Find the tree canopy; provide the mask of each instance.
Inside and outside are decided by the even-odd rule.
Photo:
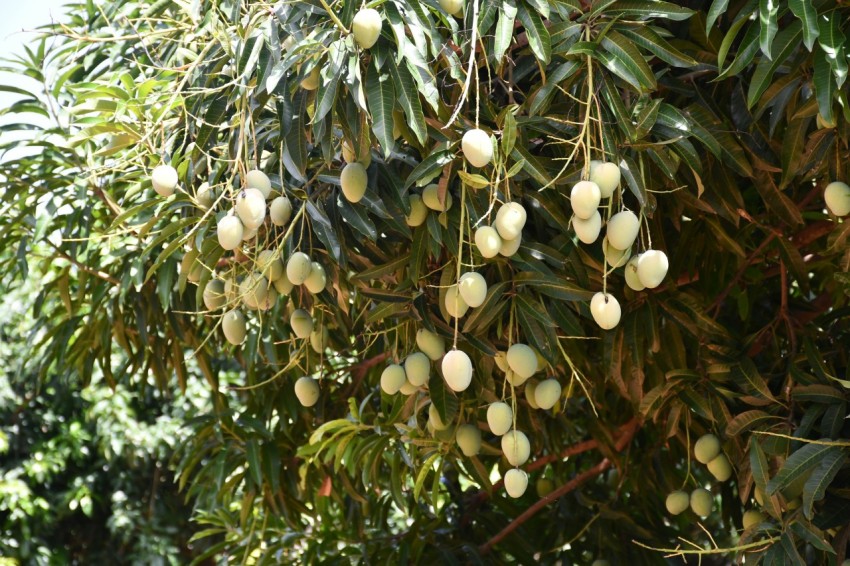
[[[131,392],[175,392],[171,404],[209,396],[182,416],[185,438],[169,462],[181,495],[192,505],[198,563],[213,555],[237,562],[428,563],[507,562],[654,564],[685,560],[840,564],[850,541],[849,392],[850,274],[850,108],[847,85],[849,7],[839,2],[579,0],[184,1],[69,2],[67,14],[2,69],[35,79],[33,90],[1,86],[23,98],[1,112],[15,119],[1,128],[0,286],[5,290],[38,280],[19,358],[5,370],[13,384],[62,382]]]

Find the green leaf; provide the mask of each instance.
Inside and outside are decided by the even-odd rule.
[[[762,59],[758,64],[751,80],[747,95],[747,107],[751,108],[768,87],[778,67],[785,63],[791,54],[799,45],[803,27],[799,21],[794,21],[776,35],[772,48],[773,59]]]
[[[447,164],[453,160],[453,154],[449,151],[445,150],[432,152],[412,170],[405,182],[405,188],[409,188],[419,180],[425,178],[430,178]]]
[[[641,87],[654,91],[656,84],[655,76],[634,43],[621,34],[614,30],[610,30],[601,40],[601,46],[614,57],[613,63],[615,68],[625,67],[629,74],[636,78]]]
[[[395,92],[389,75],[383,74],[378,70],[376,65],[371,65],[368,70],[365,83],[369,110],[372,118],[372,130],[381,146],[385,160],[392,152],[394,145],[392,112],[395,98]]]
[[[803,513],[810,521],[813,517],[813,507],[814,503],[821,500],[824,496],[827,489],[843,466],[847,458],[847,452],[841,448],[830,452],[824,456],[818,468],[812,474],[805,483],[803,491]]]
[[[205,112],[203,122],[196,137],[196,145],[199,151],[207,148],[207,143],[215,130],[216,132],[224,121],[228,101],[226,96],[220,95],[211,101]]]
[[[818,41],[826,56],[826,58],[829,62],[834,74],[838,88],[840,89],[846,80],[848,72],[848,65],[845,53],[845,48],[846,38],[840,27],[842,19],[841,13],[837,10],[833,10],[823,14],[818,18],[819,30]]]
[[[442,377],[436,371],[431,374],[428,386],[431,402],[435,405],[441,420],[444,424],[451,425],[457,415],[458,409],[458,400],[456,396],[446,385]]]
[[[517,285],[528,285],[539,292],[548,296],[564,301],[584,301],[588,300],[592,297],[593,293],[584,289],[572,282],[561,276],[555,275],[546,275],[534,272],[521,272],[514,276],[514,283]]]
[[[810,0],[789,0],[789,6],[793,14],[801,21],[803,28],[803,42],[808,50],[812,51],[814,44],[820,33],[817,21],[817,12]]]
[[[674,47],[656,32],[654,28],[650,27],[629,27],[622,29],[622,33],[644,49],[652,53],[660,59],[671,65],[676,67],[689,68],[697,65],[697,61],[686,55]]]
[[[343,65],[347,53],[345,49],[342,40],[332,43],[328,50],[328,57],[329,65],[325,68],[321,70],[322,79],[317,90],[316,103],[316,109],[313,118],[314,123],[320,121],[333,107],[336,99],[339,86],[342,81]]]
[[[758,394],[766,399],[776,402],[766,382],[751,359],[745,357],[733,370],[733,378],[740,383],[747,392]]]
[[[546,83],[537,90],[532,101],[528,111],[530,116],[537,115],[548,106],[552,98],[558,90],[558,86],[564,81],[574,75],[581,66],[578,61],[572,59],[555,68],[546,78]]]
[[[345,266],[345,258],[341,244],[335,230],[322,205],[320,202],[314,203],[308,199],[305,204],[309,216],[312,220],[312,227],[316,235],[325,246],[331,256],[338,265]]]
[[[427,126],[424,117],[422,106],[412,77],[409,71],[406,67],[398,67],[392,59],[389,59],[387,65],[393,79],[394,87],[394,91],[398,96],[408,122],[408,126],[413,132],[420,144],[425,144],[427,139]]]
[[[767,488],[769,481],[769,465],[763,449],[756,436],[750,436],[750,466],[755,485],[767,496],[764,499],[764,508],[771,516],[778,517],[778,511],[774,499],[767,494]]]
[[[501,149],[503,155],[510,155],[517,139],[517,124],[516,119],[512,112],[512,107],[504,111],[504,116],[501,137]],[[489,180],[487,184],[489,185]]]
[[[414,484],[414,500],[418,501],[422,489],[429,472],[431,471],[435,462],[440,456],[440,452],[435,452],[427,459],[420,469]]]
[[[782,171],[782,179],[779,188],[781,189],[787,186],[799,172],[807,138],[806,135],[811,120],[808,118],[798,118],[789,122],[786,128],[782,141],[781,159]]]
[[[551,48],[550,35],[539,14],[535,11],[529,10],[524,1],[520,0],[517,6],[517,16],[525,29],[530,47],[537,60],[546,66],[551,58]]]
[[[542,186],[546,186],[551,184],[552,180],[549,175],[549,173],[538,159],[534,156],[522,145],[517,145],[512,149],[511,157],[517,162],[522,162],[523,166],[522,170],[535,180]]]
[[[772,44],[778,30],[778,25],[777,18],[779,7],[779,3],[774,0],[759,0],[759,18],[760,24],[759,43],[762,51],[768,59],[771,59],[771,52]]]
[[[499,9],[499,15],[495,31],[493,51],[492,56],[497,65],[500,65],[508,48],[514,36],[514,24],[517,13],[517,8],[515,0],[502,0]]]
[[[830,122],[834,121],[833,102],[835,91],[835,84],[829,62],[824,51],[820,49],[813,54],[814,66],[813,82],[819,109],[819,113],[825,121]]]
[[[668,19],[676,21],[682,21],[691,17],[695,12],[692,10],[674,3],[667,2],[659,0],[645,1],[635,0],[618,1],[613,5],[605,10],[605,14],[611,16],[623,15],[631,19],[647,20],[658,19]]]
[[[622,175],[625,179],[628,186],[637,199],[641,207],[646,206],[647,200],[647,194],[640,171],[634,161],[629,156],[624,156],[619,163]]]
[[[308,92],[299,90],[296,94],[288,111],[292,113],[288,131],[286,130],[283,160],[285,167],[295,178],[301,181],[306,181],[305,175],[307,164],[307,142],[306,129]]]
[[[752,410],[740,414],[734,417],[727,425],[726,432],[727,436],[736,436],[741,433],[755,428],[761,424],[773,420],[781,419],[780,418],[760,410]]]
[[[804,540],[819,550],[835,555],[835,550],[825,539],[823,532],[813,526],[801,521],[795,521],[791,523],[790,528],[798,537]]]
[[[710,34],[712,28],[719,17],[727,11],[729,0],[713,0],[706,17],[705,29],[706,37]]]
[[[747,29],[740,43],[734,59],[726,69],[721,72],[715,80],[721,80],[738,74],[750,65],[759,49],[759,27],[754,24],[750,24]],[[737,28],[734,24],[725,37],[718,53],[718,66],[721,65],[737,33]],[[745,19],[741,20],[742,24],[749,21]]]
[[[787,486],[795,480],[803,476],[819,465],[831,453],[843,453],[843,449],[837,446],[824,445],[808,443],[804,445],[789,456],[776,476],[771,479],[767,486],[767,494],[772,495],[781,489]]]
[[[718,50],[718,54],[717,63],[718,69],[722,69],[724,63],[729,50],[742,27],[747,24],[749,20],[745,18],[739,18],[734,22],[725,35]]]
[[[246,442],[246,452],[248,465],[250,474],[255,486],[260,490],[262,487],[262,471],[260,459],[260,453],[258,441],[254,439],[248,439]]]

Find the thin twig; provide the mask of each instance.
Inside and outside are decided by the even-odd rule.
[[[479,547],[479,552],[486,555],[495,545],[546,506],[574,490],[590,479],[600,474],[611,467],[612,462],[607,458],[603,458],[598,464],[576,476],[565,484],[539,500],[507,525],[499,532]],[[615,451],[620,452],[633,438],[639,427],[639,422],[636,418],[624,426],[622,437],[615,443]]]

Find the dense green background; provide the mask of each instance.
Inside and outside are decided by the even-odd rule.
[[[827,181],[850,178],[846,43],[850,8],[836,2],[705,2],[481,0],[476,21],[468,4],[464,19],[449,18],[434,1],[396,0],[374,3],[385,19],[383,36],[369,52],[360,52],[344,31],[360,4],[347,0],[270,4],[225,0],[137,2],[69,3],[68,15],[6,68],[43,84],[14,105],[1,111],[14,119],[1,138],[0,281],[5,294],[2,321],[1,553],[24,562],[191,560],[212,556],[232,562],[556,562],[664,563],[665,548],[713,547],[704,560],[721,564],[755,551],[746,562],[834,564],[844,558],[850,533],[850,471],[847,467],[850,224],[825,212],[821,193]],[[201,290],[214,274],[239,274],[252,266],[253,243],[237,258],[217,246],[214,228],[246,169],[258,164],[290,195],[298,215],[292,230],[263,229],[255,248],[307,251],[326,268],[332,285],[316,297],[297,291],[262,317],[250,313],[249,339],[238,349],[225,344],[214,315],[199,313]],[[460,344],[477,367],[471,390],[454,396],[436,373],[427,392],[408,398],[382,396],[377,384],[386,360],[414,351],[413,334],[424,325],[450,337],[438,289],[455,278],[460,236],[487,212],[491,190],[507,191],[530,212],[518,255],[477,264],[492,286],[486,304],[460,321]],[[567,197],[588,157],[618,161],[624,171],[621,203],[647,216],[639,247],[665,250],[672,262],[665,284],[650,293],[626,291],[620,269],[604,283],[625,308],[621,325],[601,332],[589,316],[588,298],[603,287],[601,249],[575,240]],[[484,420],[484,408],[504,391],[491,356],[518,337],[538,348],[567,393],[552,412],[533,411],[517,392],[518,424],[532,439],[531,488],[516,501],[491,484],[506,469]],[[356,206],[338,197],[341,138],[372,154],[368,195]],[[489,449],[465,459],[451,440],[425,432],[428,400],[450,421],[481,423]],[[411,193],[438,178],[457,204],[413,231],[403,221]],[[695,437],[710,431],[721,437],[736,474],[721,485],[688,456]],[[331,347],[321,358],[290,336],[287,313],[295,306],[310,308],[330,331]],[[699,524],[690,512],[671,518],[663,508],[668,491],[705,485],[715,495],[715,512]],[[474,171],[458,151],[460,136],[476,122],[476,99],[480,124],[498,140],[494,166]],[[178,168],[182,189],[166,201],[150,190],[149,171],[164,160]],[[304,411],[293,397],[293,382],[304,373],[324,375],[320,404]],[[768,521],[741,534],[741,514],[753,506],[754,486],[773,495],[762,502]],[[196,208],[195,194],[203,181],[226,195],[210,215]],[[477,71],[457,121],[445,128],[463,92],[469,60]],[[554,480],[558,501],[543,503],[534,486],[541,477]],[[299,88],[314,66],[322,70],[317,91]],[[201,273],[198,287],[186,281],[193,265]],[[48,128],[32,124],[32,114],[48,119]],[[470,44],[473,22],[481,40]]]

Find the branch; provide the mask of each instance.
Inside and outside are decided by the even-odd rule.
[[[611,461],[607,458],[603,458],[597,465],[579,474],[565,484],[539,500],[507,525],[498,533],[479,547],[479,552],[486,555],[495,545],[550,503],[555,501],[579,487],[590,479],[600,474],[611,467]],[[622,427],[623,434],[615,444],[615,451],[620,452],[632,440],[640,425],[636,417]]]

